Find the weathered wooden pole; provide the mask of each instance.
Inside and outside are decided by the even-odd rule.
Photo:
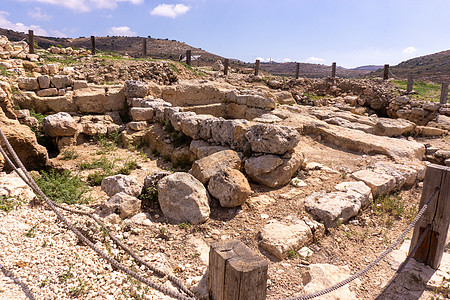
[[[143,38],[142,41],[142,55],[144,59],[147,55],[147,38]]]
[[[298,79],[299,77],[299,72],[300,64],[298,63],[296,63],[296,67],[295,78]]]
[[[219,242],[211,245],[209,256],[208,292],[211,300],[264,300],[266,297],[266,293],[268,262],[264,259],[256,255],[245,245],[242,242],[235,240]]]
[[[224,62],[224,75],[227,76],[228,74],[229,63],[229,59],[225,59]]]
[[[450,167],[431,164],[427,166],[425,178],[423,184],[423,188],[420,206],[421,208],[426,203],[437,187],[440,190],[431,202],[419,221],[415,225],[413,236],[411,241],[410,252],[415,247],[420,237],[426,228],[430,225],[430,229],[425,238],[419,246],[414,256],[417,261],[425,263],[434,269],[438,269],[445,249],[447,236],[450,220]]]
[[[91,37],[91,54],[93,55],[97,54],[96,53],[95,47],[96,49],[95,40],[95,36],[91,36],[90,39]]]
[[[389,73],[388,75],[389,71],[389,64],[385,64],[384,67],[384,71],[383,80],[387,80],[389,77]]]
[[[407,83],[407,87],[406,91],[407,93],[411,93],[413,89],[413,78],[412,74],[409,74],[408,77]]]
[[[191,50],[187,50],[186,53],[186,64],[190,66],[191,64]]]
[[[332,64],[332,68],[331,77],[334,78],[336,77],[336,62],[333,62]]]
[[[35,53],[34,50],[34,34],[33,30],[29,30],[28,33],[28,38],[29,52],[30,54],[34,54]]]
[[[449,82],[443,82],[441,86],[440,104],[446,104],[447,102],[449,86]]]
[[[258,76],[259,72],[260,65],[260,61],[258,58],[255,63],[254,75],[257,76]]]

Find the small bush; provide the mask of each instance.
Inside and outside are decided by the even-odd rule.
[[[133,160],[131,161],[127,161],[122,168],[121,168],[116,172],[119,174],[129,175],[131,172],[132,171],[138,168],[137,162]]]
[[[143,208],[150,207],[154,207],[159,205],[158,198],[158,188],[156,185],[155,187],[151,187],[146,189],[145,190],[138,198],[142,201],[141,204]]]
[[[13,209],[17,206],[21,204],[21,202],[14,198],[9,198],[5,196],[0,196],[0,210],[7,212],[11,211]]]
[[[92,186],[97,186],[101,185],[102,180],[107,177],[111,175],[101,171],[97,171],[93,173],[88,175],[87,180],[88,184]]]
[[[85,203],[90,200],[82,196],[87,192],[88,188],[84,182],[77,176],[72,175],[67,169],[60,174],[53,169],[48,172],[43,171],[39,176],[35,176],[34,180],[36,181],[37,185],[41,188],[45,195],[55,202],[60,203],[72,204],[81,203]]]
[[[69,150],[67,149],[62,152],[62,159],[65,160],[71,160],[75,159],[80,156],[73,150]]]

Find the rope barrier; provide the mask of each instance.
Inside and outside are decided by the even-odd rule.
[[[139,258],[140,262],[151,269],[155,270],[155,273],[167,275],[173,279],[174,284],[182,286],[182,291],[186,290],[189,297],[153,282],[138,274],[120,263],[97,247],[90,241],[77,229],[73,226],[61,212],[57,210],[57,207],[67,211],[89,216],[94,216],[90,213],[79,211],[67,208],[55,203],[47,197],[37,185],[20,160],[9,142],[1,129],[0,130],[0,137],[4,142],[9,153],[19,166],[20,170],[17,167],[11,160],[0,144],[0,152],[4,157],[6,161],[10,166],[26,184],[32,188],[35,193],[41,197],[57,216],[79,239],[93,250],[101,257],[107,261],[113,266],[141,282],[175,299],[187,300],[194,299],[193,294],[184,287],[178,279],[158,269],[153,267]],[[109,234],[109,235],[113,241],[118,242],[124,247],[126,248],[132,253],[131,251],[116,238]],[[94,217],[93,219],[97,222],[103,223]],[[138,257],[133,252],[133,258]]]
[[[141,259],[106,229],[107,235],[120,247],[129,254],[137,261],[159,275],[165,276],[179,288],[186,293],[189,297],[153,282],[134,272],[101,250],[86,238],[80,231],[75,228],[57,208],[80,215],[88,216],[96,221],[102,228],[106,228],[103,222],[94,215],[92,213],[68,208],[54,202],[47,197],[37,185],[20,160],[1,129],[0,130],[0,137],[4,142],[9,153],[19,166],[19,168],[13,163],[0,144],[0,153],[4,156],[5,160],[18,175],[37,195],[41,197],[63,223],[84,243],[97,253],[101,257],[107,261],[113,266],[141,282],[175,299],[188,300],[195,299],[195,296],[175,277],[161,270],[154,267]],[[346,285],[365,274],[387,256],[407,235],[419,220],[427,209],[429,204],[439,191],[437,186],[428,200],[420,210],[414,219],[396,240],[386,250],[367,266],[352,276],[326,289],[309,294],[303,295],[297,297],[283,298],[277,300],[301,300],[312,299],[329,293]],[[428,225],[422,234],[416,246],[401,265],[399,271],[403,268],[414,254],[430,229],[432,225]]]
[[[303,295],[297,297],[283,298],[277,300],[301,300],[312,299],[327,294],[344,286],[348,284],[366,273],[386,257],[389,253],[393,251],[396,246],[402,241],[415,225],[421,217],[428,207],[428,206],[439,190],[437,186],[433,193],[425,204],[418,213],[414,219],[394,243],[379,256],[367,266],[352,276],[326,289],[309,294]],[[423,234],[421,238],[425,237]]]

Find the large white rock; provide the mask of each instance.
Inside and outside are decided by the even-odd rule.
[[[148,91],[148,89],[147,85],[143,82],[139,81],[127,80],[124,85],[124,89],[125,95],[128,98],[143,98],[147,95]]]
[[[251,188],[248,182],[246,177],[239,171],[235,169],[227,169],[219,172],[210,178],[208,186],[208,190],[212,196],[219,200],[221,207],[235,207],[243,204],[250,195],[251,193]]]
[[[142,190],[142,185],[134,179],[129,176],[120,174],[118,175],[110,176],[103,179],[101,185],[102,190],[111,197],[118,193],[122,192],[135,197],[139,196]]]
[[[266,124],[256,124],[251,126],[249,131],[245,135],[249,142],[251,146],[252,151],[257,152],[276,154],[283,154],[292,149],[296,146],[300,140],[300,135],[296,129],[291,127],[278,125]]]
[[[112,214],[117,214],[123,219],[133,216],[139,213],[141,206],[141,202],[138,198],[134,197],[122,192],[117,193],[101,206],[99,214],[103,217]]]
[[[339,191],[346,192],[352,191],[357,193],[361,195],[362,197],[360,201],[361,201],[361,207],[363,208],[367,206],[372,200],[373,198],[372,193],[370,187],[365,184],[365,183],[361,181],[358,181],[354,182],[343,182],[335,186],[335,189]]]
[[[309,244],[313,241],[313,233],[310,227],[302,220],[297,220],[289,224],[285,224],[275,220],[271,220],[263,227],[260,233],[261,240],[260,242],[260,246],[279,259],[283,260],[289,255],[289,251],[296,251]]]
[[[0,196],[3,196],[7,199],[4,201],[13,201],[12,197],[20,201],[28,202],[32,200],[36,197],[32,189],[14,172],[8,173],[0,172]],[[0,155],[2,159],[4,158]]]
[[[379,196],[383,196],[388,194],[396,188],[396,182],[395,177],[387,174],[381,173],[376,173],[372,171],[368,170],[363,170],[354,172],[351,176],[357,180],[362,181],[370,187],[372,191],[372,194],[374,197]]]
[[[18,84],[20,89],[30,91],[38,90],[39,88],[39,84],[37,78],[27,77],[19,77],[18,80]]]
[[[241,164],[241,160],[237,152],[230,150],[226,150],[217,152],[198,160],[194,162],[189,172],[203,184],[207,184],[210,178],[219,172],[219,171],[231,168],[234,169],[240,169]]]
[[[44,133],[52,137],[67,136],[71,136],[75,135],[78,129],[77,124],[70,114],[63,112],[59,112],[59,113],[45,117],[42,122],[43,129]]]
[[[178,172],[165,177],[158,182],[158,198],[162,212],[168,219],[177,222],[177,223],[188,222],[192,224],[198,224],[206,221],[209,217],[210,211],[208,195],[206,190],[202,183],[193,176],[187,173]]]
[[[67,75],[54,75],[51,79],[51,83],[55,88],[59,89],[63,89],[73,84],[73,80]]]

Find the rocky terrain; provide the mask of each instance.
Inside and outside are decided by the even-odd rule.
[[[150,271],[113,242],[106,232],[111,232],[145,261],[178,278],[199,298],[207,295],[207,270],[210,244],[231,239],[239,240],[269,262],[267,293],[270,299],[289,297],[320,290],[349,277],[368,264],[388,247],[408,225],[417,213],[427,164],[431,163],[450,166],[450,106],[409,97],[404,90],[379,79],[288,79],[267,74],[254,76],[242,69],[232,68],[227,76],[223,75],[221,61],[206,68],[194,68],[171,60],[133,59],[126,55],[103,53],[93,56],[82,49],[54,47],[30,55],[25,42],[12,42],[0,36],[0,127],[35,180],[48,197],[66,207],[92,212],[107,224],[107,230],[90,218],[65,212],[64,216],[95,245],[135,272],[167,288],[176,289],[167,276]],[[0,217],[0,270],[0,299],[27,299],[27,293],[39,299],[170,299],[111,266],[77,238],[10,168],[0,155]],[[399,275],[395,273],[408,251],[408,239],[387,258],[361,278],[321,299],[444,299],[449,297],[450,259],[449,238],[440,269],[436,272],[414,260]]]

